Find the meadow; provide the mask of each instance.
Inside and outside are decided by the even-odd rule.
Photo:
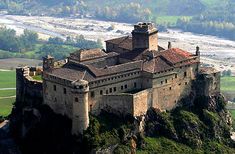
[[[15,96],[16,90],[13,89],[9,90],[1,90],[1,88],[15,88],[16,86],[16,78],[15,71],[0,71],[0,116],[7,117],[10,113],[12,109],[13,105],[13,104],[15,101],[15,97],[11,97],[14,96]],[[8,97],[10,98],[7,98]]]
[[[16,86],[16,76],[15,71],[0,71],[0,88],[15,88]]]
[[[230,92],[235,92],[235,77],[221,77],[221,91]]]

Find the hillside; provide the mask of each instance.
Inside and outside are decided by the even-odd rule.
[[[167,153],[186,154],[191,153],[195,154],[210,153],[221,153],[226,154],[235,153],[235,142],[230,139],[231,119],[225,106],[225,103],[222,97],[219,95],[215,97],[198,97],[191,106],[182,104],[182,106],[167,112],[161,112],[155,109],[149,109],[144,121],[144,132],[139,132],[138,119],[131,117],[133,116],[119,117],[103,111],[99,116],[90,116],[90,123],[88,128],[81,137],[77,137],[73,136],[69,133],[71,128],[71,120],[61,115],[55,114],[47,105],[36,105],[27,110],[27,114],[22,114],[23,108],[28,106],[23,106],[17,101],[11,116],[11,131],[19,146],[23,153],[33,153],[37,154],[46,153],[88,153],[92,152],[103,153],[126,154],[132,152],[137,152],[137,154]],[[21,130],[23,123],[26,127],[27,132],[23,138],[21,135]]]

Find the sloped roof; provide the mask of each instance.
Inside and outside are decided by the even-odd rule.
[[[107,56],[107,55],[103,50],[99,49],[83,49],[79,50],[75,52],[70,55],[71,58],[79,59],[80,61],[84,61],[94,59],[101,57]]]
[[[143,69],[144,71],[152,73],[159,72],[170,69],[171,68],[173,68],[173,65],[170,64],[161,57],[156,57],[149,61],[144,61],[143,64]]]
[[[163,57],[168,61],[173,64],[175,64],[186,60],[191,58],[193,55],[190,53],[186,51],[182,50],[178,48],[172,48],[167,50],[166,50],[159,53],[159,55]]]
[[[201,67],[199,71],[200,74],[211,74],[220,72],[221,71],[214,69],[216,68],[210,67]]]
[[[109,40],[105,41],[106,42],[111,43],[117,45],[118,45],[119,48],[127,49],[128,50],[132,50],[133,46],[132,48],[132,38],[129,36],[124,36],[126,37],[122,37]]]
[[[135,62],[131,62],[118,65],[112,66],[108,66],[104,68],[97,68],[93,66],[89,65],[86,66],[88,67],[90,71],[96,75],[96,77],[99,77],[109,75],[118,74],[122,72],[127,72],[133,70],[138,70],[138,69],[140,70],[142,66],[142,61],[133,61]]]
[[[90,73],[85,70],[76,70],[69,68],[58,68],[54,69],[50,72],[48,73],[54,76],[56,76],[60,78],[68,80],[73,81],[80,79],[86,80],[88,81],[90,81],[95,78],[90,74]]]
[[[109,40],[104,41],[110,43],[117,45],[118,45],[119,48],[130,50],[130,51],[133,50],[132,41],[132,37],[128,36],[124,36],[124,37],[117,38]],[[158,46],[159,50],[159,51],[164,50],[164,48],[160,46]]]

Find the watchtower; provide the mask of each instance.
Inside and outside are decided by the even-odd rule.
[[[134,25],[134,30],[132,32],[132,41],[133,49],[145,49],[154,50],[158,51],[158,30],[155,28],[153,23],[139,23],[136,25]]]
[[[89,89],[88,82],[84,80],[77,80],[72,83],[73,89],[72,88],[73,100],[73,109],[72,130],[72,134],[77,135],[82,134],[84,130],[85,130],[88,128],[89,124],[89,116],[88,111],[89,113],[88,104],[88,95]]]
[[[44,57],[43,58],[43,70],[48,70],[54,68],[54,57],[53,57],[49,55],[48,55]]]

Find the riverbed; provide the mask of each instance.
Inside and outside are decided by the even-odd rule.
[[[5,26],[9,28],[15,29],[18,35],[22,34],[24,29],[28,29],[34,31],[38,33],[41,39],[48,39],[50,36],[55,37],[59,37],[65,40],[67,36],[72,36],[83,35],[86,39],[95,40],[99,39],[102,41],[126,35],[130,35],[133,28],[132,24],[112,22],[106,21],[102,21],[91,19],[64,18],[33,16],[2,15],[1,15],[0,16],[0,25]],[[200,47],[202,58],[202,62],[210,65],[222,71],[225,70],[231,69],[234,74],[235,72],[235,41],[225,39],[207,35],[200,35],[173,29],[168,29],[167,32],[159,32],[159,45],[165,48],[167,47],[167,43],[168,41],[172,42],[172,46],[175,47],[181,48],[190,52],[195,53],[196,45]],[[109,30],[111,26],[113,29]]]

